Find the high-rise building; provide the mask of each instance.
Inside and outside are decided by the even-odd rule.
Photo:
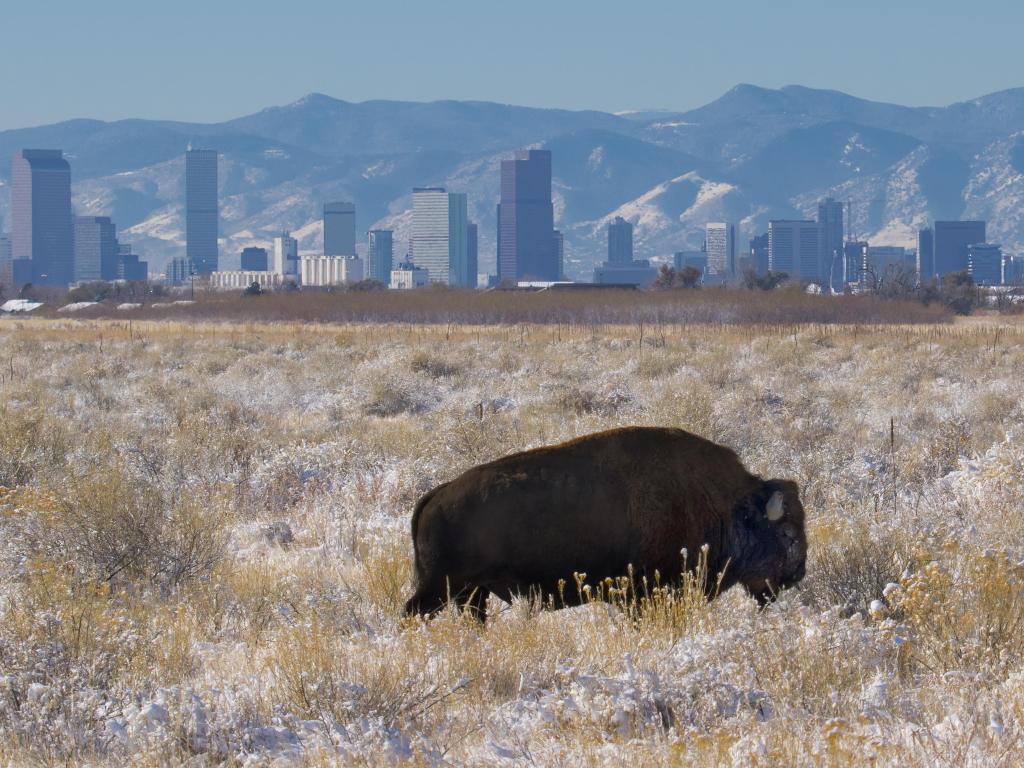
[[[769,270],[773,272],[783,272],[792,277],[811,282],[821,283],[824,277],[821,271],[820,244],[820,227],[816,221],[804,220],[771,220],[768,229],[769,244],[768,248]]]
[[[932,228],[922,228],[919,232],[918,240],[917,263],[918,279],[923,283],[929,281],[935,276],[934,257],[934,236]]]
[[[165,276],[166,282],[172,285],[178,285],[190,280],[190,278],[194,273],[194,268],[190,261],[185,257],[175,257],[170,259],[165,269]]]
[[[216,150],[189,148],[186,153],[186,202],[185,206],[186,224],[186,256],[192,264],[197,274],[208,274],[218,270],[218,155]]]
[[[916,253],[899,246],[874,246],[864,243],[862,249],[861,268],[856,280],[867,288],[876,288],[886,282],[901,278],[908,278],[913,279],[916,273]]]
[[[478,264],[478,227],[476,223],[470,222],[467,226],[467,258],[465,272],[465,281],[462,287],[477,287]]]
[[[755,236],[749,240],[749,268],[753,270],[760,275],[766,274],[769,270],[769,238],[767,233]]]
[[[633,224],[619,216],[607,225],[607,264],[612,265],[630,265],[634,256],[633,243]]]
[[[1004,283],[1003,262],[1002,250],[1000,245],[985,243],[973,243],[968,246],[968,270],[974,282],[979,285],[999,285]]]
[[[673,267],[678,273],[689,267],[699,270],[703,278],[708,269],[708,256],[706,252],[702,250],[688,250],[675,252],[673,256]]]
[[[273,263],[270,271],[282,276],[298,278],[300,272],[299,267],[298,245],[297,240],[291,237],[289,232],[284,232],[273,240]]]
[[[736,275],[736,244],[735,225],[727,222],[713,222],[706,224],[705,235],[707,259],[707,277],[720,283],[731,279]]]
[[[351,256],[356,254],[356,246],[355,204],[349,202],[333,202],[323,204],[324,255],[333,256]]]
[[[866,241],[851,241],[843,243],[843,272],[846,283],[861,283],[863,278],[864,254],[868,244]]]
[[[968,245],[986,242],[986,223],[982,221],[935,221],[933,228],[934,275],[940,278],[956,272],[964,272],[968,270]]]
[[[9,293],[14,284],[13,277],[13,261],[11,245],[11,239],[6,235],[0,233],[0,286],[7,288]]]
[[[112,281],[118,279],[118,245],[115,226],[109,217],[79,216],[74,218],[74,281]]]
[[[132,253],[132,245],[128,243],[118,243],[117,251],[118,255],[118,267],[117,278],[130,281],[144,281],[148,280],[148,262],[140,260],[139,255]]]
[[[475,275],[470,279],[468,257],[468,223],[467,200],[465,193],[449,193],[443,188],[415,188],[413,192],[413,228],[411,241],[412,255],[417,267],[427,270],[431,282],[464,287],[475,287],[476,281]]]
[[[565,265],[565,243],[563,233],[559,230],[554,230],[555,251],[556,255],[558,280],[561,281],[566,280]]]
[[[266,249],[261,247],[245,247],[241,253],[240,260],[240,271],[268,271],[268,254]]]
[[[500,199],[497,211],[498,249],[497,265],[499,280],[556,280],[560,277],[552,234],[554,230],[552,194],[552,154],[546,150],[517,151],[513,159],[502,161]]]
[[[841,291],[847,278],[844,273],[845,261],[844,241],[845,237],[844,224],[844,204],[829,197],[818,204],[818,224],[821,230],[819,243],[821,251],[819,275],[827,281],[832,290]]]
[[[60,150],[23,149],[15,154],[12,161],[11,182],[11,238],[12,260],[24,262],[21,276],[31,281],[45,284],[68,285],[74,278],[74,256],[70,166]]]
[[[371,230],[368,234],[368,241],[367,278],[389,285],[393,262],[393,230]]]

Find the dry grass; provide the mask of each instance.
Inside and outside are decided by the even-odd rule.
[[[14,764],[259,764],[678,765],[1017,765],[1024,735],[1024,525],[1019,376],[1024,367],[1024,325],[977,319],[953,325],[583,325],[331,325],[17,320],[0,326],[0,760]],[[467,467],[507,453],[622,423],[682,426],[734,446],[753,471],[799,479],[807,507],[811,554],[806,582],[763,613],[736,589],[707,605],[699,577],[678,593],[623,581],[600,585],[611,599],[553,613],[525,600],[492,606],[486,629],[452,611],[427,624],[399,615],[411,579],[408,513],[419,494]]]

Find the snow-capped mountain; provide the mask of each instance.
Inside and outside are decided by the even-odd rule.
[[[481,269],[493,269],[500,160],[523,146],[553,150],[556,225],[565,233],[569,270],[583,277],[605,254],[605,224],[620,215],[634,222],[637,257],[656,258],[699,245],[706,220],[739,221],[745,238],[765,229],[769,218],[814,216],[818,200],[828,195],[851,203],[853,233],[876,243],[914,245],[918,228],[936,218],[986,218],[991,239],[1013,253],[1024,252],[1024,89],[1015,89],[948,106],[913,108],[867,101],[837,92],[790,86],[775,91],[742,84],[706,106],[684,113],[657,111],[617,114],[529,108],[481,102],[345,102],[319,94],[220,124],[199,124],[138,120],[113,121],[75,120],[43,127],[0,132],[0,156],[24,147],[63,148],[72,163],[75,207],[81,214],[112,215],[123,236],[157,268],[184,250],[183,153],[188,143],[220,150],[222,264],[231,268],[245,245],[264,244],[284,228],[291,231],[304,251],[317,251],[322,244],[321,205],[328,200],[354,200],[359,230],[388,226],[396,231],[396,256],[404,254],[411,221],[408,209],[413,186],[440,185],[469,194],[471,216],[479,223]],[[8,219],[9,195],[0,190],[0,218]],[[0,166],[0,188],[8,185],[9,165]]]

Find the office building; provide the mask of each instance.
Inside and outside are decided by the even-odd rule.
[[[973,243],[968,246],[968,271],[975,284],[991,286],[1004,284],[1003,259],[1002,249],[1000,245],[985,243]]]
[[[148,262],[140,260],[139,256],[133,253],[131,244],[125,243],[118,243],[117,251],[118,257],[117,279],[132,281],[148,281]]]
[[[352,202],[335,202],[323,204],[324,252],[325,256],[354,256],[356,252],[356,239],[355,206]]]
[[[768,226],[768,248],[769,270],[776,273],[785,273],[791,277],[805,281],[822,284],[823,276],[821,271],[820,228],[816,221],[804,220],[771,220]]]
[[[11,244],[10,238],[6,235],[0,234],[0,285],[7,289],[8,296],[14,283],[13,276],[13,262]]]
[[[607,265],[628,265],[632,263],[634,254],[633,245],[633,225],[620,216],[609,223],[607,229]]]
[[[566,278],[565,267],[565,242],[563,233],[559,230],[555,230],[553,234],[554,235],[555,251],[557,267],[558,280],[563,282]]]
[[[658,269],[650,265],[649,261],[645,260],[638,261],[634,260],[628,264],[613,264],[606,263],[595,268],[593,283],[603,285],[612,285],[633,286],[645,288],[650,286],[658,276]]]
[[[736,240],[735,225],[727,222],[715,222],[706,224],[705,233],[705,248],[707,256],[707,267],[706,274],[709,279],[716,282],[724,282],[732,279],[736,273]]]
[[[917,263],[918,278],[922,283],[930,281],[935,275],[934,260],[934,234],[932,228],[922,228],[919,232],[918,238]]]
[[[371,230],[368,235],[367,269],[366,278],[378,281],[386,285],[389,285],[393,262],[393,232],[389,230]]]
[[[877,288],[886,282],[896,279],[914,279],[916,271],[916,254],[902,247],[896,246],[872,246],[865,243],[862,248],[861,268],[857,279],[865,288]]]
[[[861,284],[863,277],[864,254],[869,244],[865,241],[851,241],[843,243],[843,267],[844,279],[847,284]]]
[[[273,240],[273,262],[269,271],[282,276],[298,279],[300,271],[299,267],[298,244],[296,239],[292,238],[288,232],[284,232]]]
[[[679,273],[689,266],[701,272],[702,280],[708,269],[708,256],[706,252],[702,250],[687,250],[673,253],[673,267]]]
[[[109,217],[78,216],[74,220],[74,278],[75,282],[90,281],[112,281],[118,279],[118,245],[115,226]]]
[[[552,193],[552,154],[546,150],[517,151],[512,159],[501,161],[500,202],[497,209],[497,264],[499,280],[514,280],[527,279],[554,280],[559,277],[557,258],[555,251]]]
[[[247,247],[242,250],[240,258],[240,270],[248,272],[261,271],[268,271],[268,265],[269,263],[267,249],[260,247]]]
[[[194,271],[193,266],[186,257],[174,257],[168,263],[165,269],[165,278],[166,282],[172,285],[178,285],[189,281]]]
[[[845,272],[844,245],[845,236],[844,223],[844,204],[828,197],[818,205],[818,223],[820,230],[821,265],[819,273],[833,291],[841,291],[846,280]]]
[[[24,149],[17,152],[12,159],[11,180],[11,245],[12,255],[13,265],[16,281],[58,285],[68,285],[74,278],[73,221],[71,203],[71,177],[70,166],[60,150]]]
[[[465,271],[465,281],[462,283],[463,287],[468,287],[475,288],[477,284],[478,266],[478,228],[477,224],[472,222],[467,225],[467,259]]]
[[[197,274],[208,274],[218,269],[218,155],[216,150],[189,148],[186,153],[186,199],[185,206],[186,228],[186,256],[192,264]]]
[[[760,275],[766,274],[769,270],[769,238],[767,233],[755,236],[749,240],[749,264],[748,268]]]
[[[411,240],[412,257],[418,267],[427,271],[431,282],[455,286],[474,287],[477,278],[469,273],[468,252],[468,220],[466,195],[462,193],[448,193],[444,188],[416,188],[413,192],[413,228]]]
[[[360,282],[364,279],[364,267],[363,260],[356,256],[303,256],[300,260],[300,282],[303,287],[322,287]]]
[[[966,272],[968,268],[968,247],[973,244],[986,243],[986,225],[984,221],[935,221],[933,227],[933,250],[934,276],[941,278],[957,272]]]
[[[426,286],[431,282],[428,270],[420,268],[407,259],[395,267],[390,274],[389,288],[396,290],[407,290]]]
[[[1024,256],[1015,256],[1005,255],[1003,263],[1003,281],[1004,285],[1017,286],[1024,285]]]

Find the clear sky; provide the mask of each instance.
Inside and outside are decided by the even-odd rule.
[[[941,105],[1024,84],[1024,2],[1017,0],[662,0],[254,0],[4,0],[0,5],[0,129],[42,124],[75,117],[107,119],[137,117],[214,122],[292,101],[313,90],[351,101],[382,98],[407,100],[470,99],[581,109],[691,108],[708,102],[741,81],[772,88],[791,83],[842,90],[866,98],[916,105]]]

